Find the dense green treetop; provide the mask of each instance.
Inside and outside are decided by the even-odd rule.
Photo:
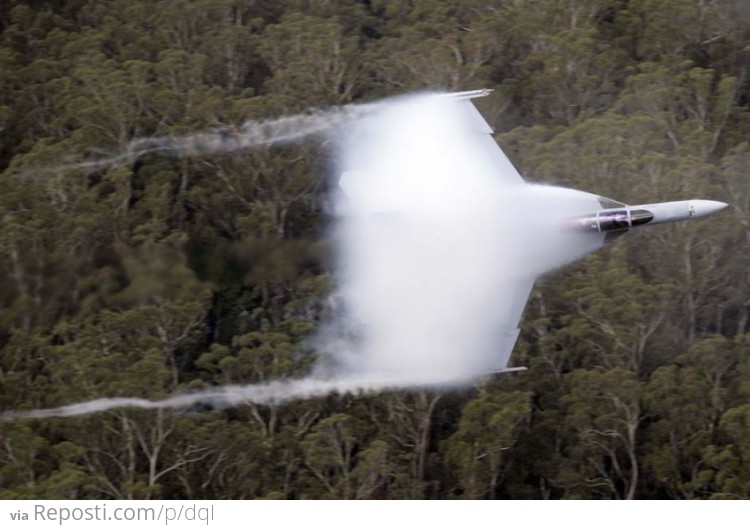
[[[463,392],[410,391],[361,396],[333,396],[278,406],[196,407],[188,411],[119,410],[84,417],[0,422],[0,498],[750,498],[750,275],[747,258],[750,248],[750,4],[744,0],[364,0],[11,0],[0,3],[0,410],[47,407],[105,396],[160,397],[201,387],[302,376],[315,364],[308,339],[330,308],[331,264],[327,237],[331,158],[326,143],[311,141],[269,149],[189,156],[147,155],[117,166],[60,171],[56,167],[123,153],[135,138],[237,128],[245,122],[423,89],[453,90],[494,88],[494,95],[478,102],[508,155],[529,180],[579,188],[627,202],[707,198],[730,202],[730,210],[706,222],[666,225],[635,233],[536,285],[513,359],[528,372],[494,378]]]

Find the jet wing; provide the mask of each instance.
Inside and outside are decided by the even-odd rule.
[[[494,131],[486,121],[471,101],[471,99],[489,95],[493,90],[486,89],[447,94],[442,97],[460,100],[468,120],[472,121],[472,127],[476,133],[477,153],[486,156],[488,163],[495,166],[496,176],[502,179],[504,183],[513,184],[524,183],[524,180],[493,138]]]
[[[534,279],[527,279],[509,283],[505,289],[505,293],[502,299],[501,312],[500,318],[504,323],[501,328],[501,332],[495,372],[501,373],[522,370],[526,367],[519,367],[509,368],[508,363],[520,332],[519,324],[527,302],[534,285]]]
[[[512,185],[525,183],[522,177],[496,142],[493,136],[494,131],[486,121],[471,101],[471,99],[488,95],[492,90],[478,90],[469,92],[464,92],[444,95],[448,98],[454,98],[461,101],[467,119],[472,122],[471,129],[475,130],[476,136],[474,140],[477,146],[476,154],[484,156],[488,165],[495,167],[494,174],[501,179],[503,184]],[[520,332],[519,324],[529,297],[534,285],[535,279],[523,279],[506,285],[498,318],[503,324],[500,329],[503,333],[499,335],[499,346],[495,372],[499,373],[525,370],[525,367],[508,367],[508,363]]]
[[[339,185],[346,195],[358,202],[358,211],[367,213],[390,212],[403,207],[399,198],[409,192],[413,195],[425,193],[439,175],[440,169],[453,170],[462,174],[464,185],[471,186],[474,181],[492,181],[507,187],[526,183],[494,140],[492,129],[473,104],[471,99],[489,94],[490,90],[475,91],[433,95],[422,99],[421,105],[409,106],[408,111],[418,114],[407,117],[405,126],[382,126],[375,117],[367,127],[370,131],[372,148],[356,147],[357,155],[350,159],[344,159]],[[429,159],[428,174],[434,181],[418,181],[399,172],[423,168]],[[395,99],[390,108],[380,113],[382,119],[392,125],[398,121],[399,99]],[[434,119],[429,108],[445,100],[449,111],[442,111]],[[463,172],[462,165],[467,158],[471,163],[471,172]],[[391,155],[393,164],[382,158],[386,150]],[[372,166],[380,167],[380,173],[372,173]],[[460,138],[453,132],[454,128],[462,131]],[[411,182],[420,186],[407,186]]]

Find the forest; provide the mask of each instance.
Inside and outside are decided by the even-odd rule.
[[[330,150],[317,140],[231,153],[141,156],[134,162],[93,169],[55,169],[122,152],[137,138],[178,136],[204,130],[234,130],[243,123],[421,90],[495,89],[493,95],[476,102],[504,150],[527,180],[580,189],[630,203],[702,198],[726,201],[730,208],[708,220],[652,226],[629,234],[587,258],[537,282],[526,309],[511,365],[529,367],[525,372],[495,376],[458,391],[408,390],[358,396],[336,395],[284,404],[174,410],[120,409],[81,417],[0,421],[0,499],[745,499],[750,497],[750,335],[750,2],[739,0],[4,0],[0,2],[0,411],[61,406],[100,397],[160,397],[212,386],[302,377],[316,362],[308,342],[327,313],[332,280],[326,201],[332,189]]]

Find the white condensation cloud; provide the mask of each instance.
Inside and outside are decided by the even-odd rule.
[[[569,262],[596,248],[601,242],[593,236],[574,233],[561,227],[567,218],[598,209],[590,194],[546,186],[509,183],[480,144],[475,121],[467,117],[465,102],[424,93],[363,106],[329,110],[259,125],[246,125],[240,135],[227,141],[211,133],[171,139],[141,141],[134,152],[162,148],[182,155],[228,151],[287,141],[322,132],[338,143],[336,181],[344,171],[343,191],[337,193],[334,228],[330,231],[337,247],[336,288],[331,297],[337,307],[312,342],[320,356],[319,364],[307,378],[283,380],[261,384],[231,385],[178,394],[159,400],[135,398],[101,398],[57,408],[5,412],[4,419],[83,415],[118,408],[177,409],[203,403],[218,407],[250,403],[276,404],[334,393],[369,393],[387,389],[448,388],[467,384],[495,370],[503,335],[511,320],[515,328],[513,286]],[[99,162],[112,165],[121,159],[112,157]]]

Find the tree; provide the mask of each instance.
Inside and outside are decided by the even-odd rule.
[[[485,391],[465,405],[456,432],[444,441],[446,459],[454,469],[459,483],[461,496],[468,499],[489,498],[498,498],[504,473],[509,469],[509,460],[512,456],[511,450],[521,434],[521,430],[531,414],[530,393],[521,392],[495,393]]]
[[[597,497],[624,499],[632,499],[636,497],[640,480],[640,467],[637,452],[638,439],[644,417],[641,404],[642,388],[633,373],[620,369],[577,370],[569,376],[571,392],[562,399],[562,403],[569,442],[564,451],[565,459],[554,483],[564,488],[566,497],[590,498]]]

